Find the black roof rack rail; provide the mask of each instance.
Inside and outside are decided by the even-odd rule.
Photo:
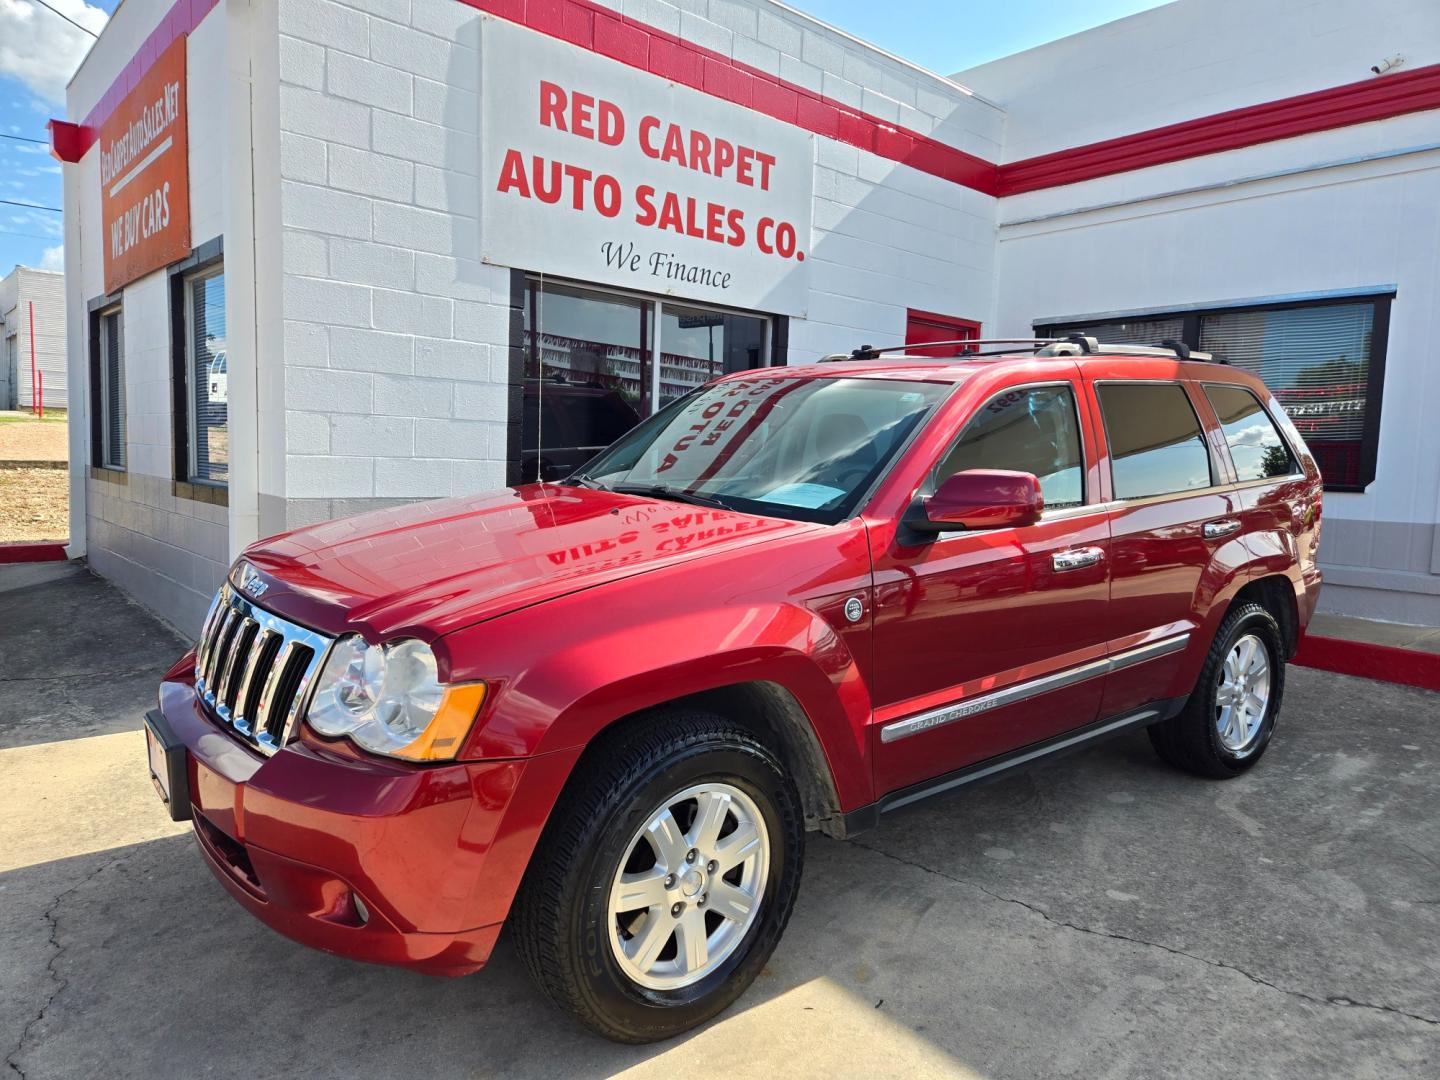
[[[821,362],[836,362],[852,360],[873,360],[890,353],[903,353],[908,350],[955,346],[965,346],[960,351],[960,355],[974,351],[970,346],[991,345],[1018,345],[1041,346],[1055,343],[1058,339],[1016,338],[976,339],[972,338],[877,347],[866,344],[848,353],[836,353],[824,357]],[[936,359],[954,359],[949,357]]]
[[[913,350],[955,346],[958,350],[954,356],[919,358],[945,361],[1013,354],[1011,349],[980,351],[979,346],[1029,346],[1037,356],[1093,356],[1099,354],[1115,356],[1158,357],[1173,356],[1183,361],[1216,362],[1210,353],[1194,351],[1185,343],[1167,338],[1157,346],[1101,343],[1091,335],[1071,334],[1063,338],[1012,338],[966,339],[877,347],[866,344],[850,352],[827,355],[821,359],[821,363],[876,360],[887,354],[903,354]]]

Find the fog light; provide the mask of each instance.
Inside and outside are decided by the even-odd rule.
[[[354,908],[359,921],[362,926],[368,923],[370,914],[366,905],[358,893],[352,893],[351,897]]]

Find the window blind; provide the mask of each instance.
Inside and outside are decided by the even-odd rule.
[[[105,465],[119,469],[126,468],[126,432],[124,366],[119,311],[101,316],[105,410],[104,445],[103,461]]]
[[[1353,486],[1360,483],[1362,447],[1367,417],[1367,393],[1375,305],[1367,302],[1278,309],[1257,309],[1202,316],[1199,348],[1233,365],[1259,375],[1271,389],[1315,455],[1328,484]]]
[[[226,483],[228,479],[228,359],[226,341],[225,289],[223,272],[194,278],[189,283],[188,339],[187,346],[191,390],[192,445],[191,480],[208,483]]]
[[[1157,346],[1164,340],[1183,340],[1183,320],[1179,317],[1161,317],[1118,321],[1082,326],[1049,327],[1042,330],[1042,336],[1063,338],[1071,334],[1082,334],[1094,337],[1103,344]]]

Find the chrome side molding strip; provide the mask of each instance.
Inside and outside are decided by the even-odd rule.
[[[1007,705],[1015,703],[1182,650],[1187,646],[1191,635],[1187,632],[1127,650],[1114,655],[1010,686],[995,692],[943,706],[889,723],[882,727],[880,734],[882,743],[889,743]]]

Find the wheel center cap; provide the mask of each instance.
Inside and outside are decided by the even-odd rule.
[[[696,895],[704,885],[704,875],[698,870],[692,869],[681,878],[681,889],[684,895],[688,897]]]

